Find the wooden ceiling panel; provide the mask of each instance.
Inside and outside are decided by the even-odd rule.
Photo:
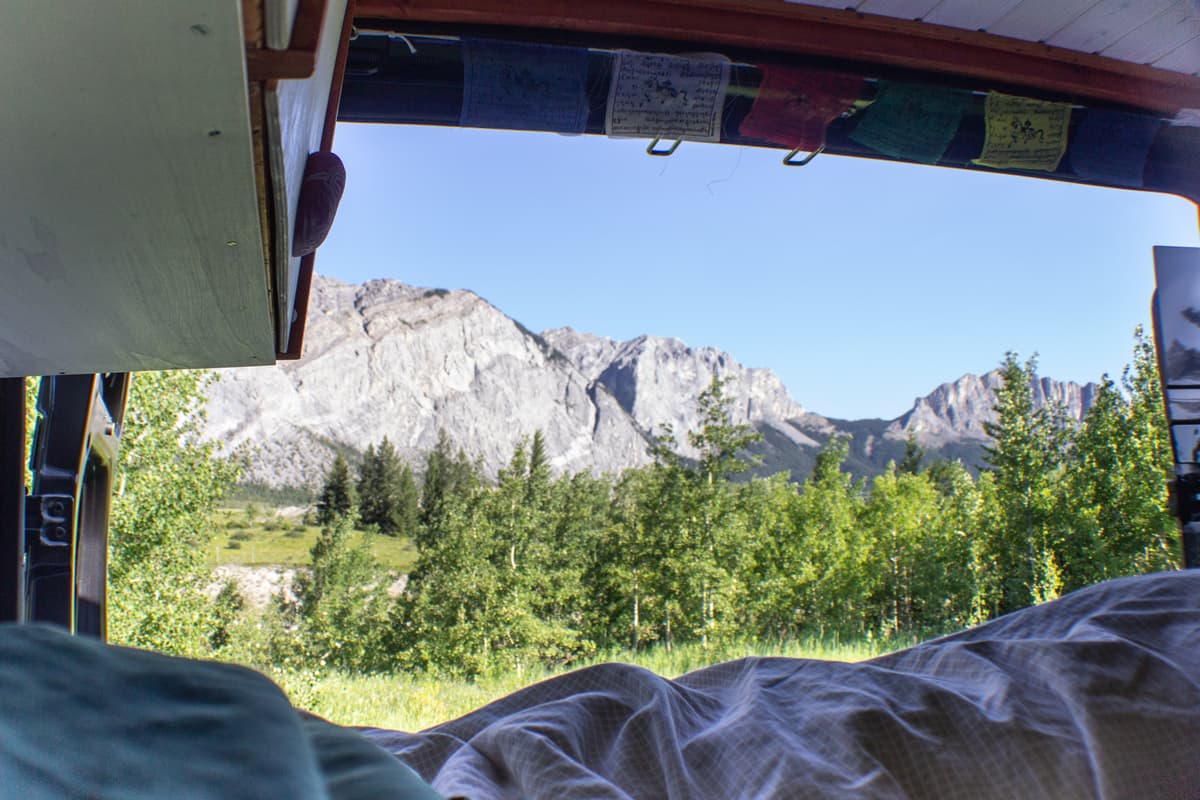
[[[863,2],[863,0],[784,0],[787,2],[799,5],[808,5],[826,8],[839,9],[853,9]]]
[[[911,20],[920,19],[938,5],[938,0],[867,0],[856,8],[860,12]]]
[[[1134,2],[1127,0],[1101,0],[1045,41],[1051,45],[1088,53],[1100,53],[1133,31],[1146,24],[1171,6],[1172,0],[1141,0]]]
[[[1154,67],[1196,75],[1200,74],[1200,36],[1189,40],[1155,62]]]
[[[1188,41],[1200,35],[1200,16],[1191,0],[1176,0],[1170,7],[1145,24],[1127,34],[1102,53],[1106,56],[1136,63],[1152,64],[1170,53]]]
[[[923,18],[925,22],[970,30],[986,30],[1018,5],[1022,0],[994,0],[990,2],[980,2],[980,0],[943,0]]]
[[[1033,42],[1044,42],[1097,4],[1098,0],[1059,0],[1050,4],[1044,0],[1023,0],[1019,4],[998,20],[987,27],[988,32],[1001,36],[1005,36]]]

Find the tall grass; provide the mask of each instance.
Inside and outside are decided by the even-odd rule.
[[[634,664],[670,678],[720,662],[750,656],[772,656],[858,662],[910,644],[904,641],[817,639],[784,642],[742,642],[706,649],[698,644],[678,646],[669,651],[662,647],[636,652],[624,651],[609,653],[555,671],[537,667],[465,680],[433,675],[351,675],[335,672],[279,672],[272,675],[297,705],[337,723],[347,725],[368,725],[398,730],[417,731],[456,718],[533,683],[579,668],[612,661]]]

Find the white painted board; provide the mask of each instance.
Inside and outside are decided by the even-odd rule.
[[[1157,67],[1192,74],[1200,74],[1200,36],[1189,40],[1162,57],[1153,64]]]
[[[6,4],[0,12],[0,216],[0,376],[264,364],[273,363],[275,347],[255,183],[239,0],[191,0],[187,3],[129,0],[118,4],[41,0]]]
[[[867,0],[856,9],[864,13],[876,14],[910,20],[920,19],[936,7],[938,0]]]
[[[1172,0],[1139,0],[1135,3],[1128,0],[1101,0],[1046,40],[1049,45],[1090,53],[1099,53],[1150,20],[1170,6]]]
[[[993,0],[989,2],[981,2],[981,0],[943,0],[923,18],[925,22],[970,30],[985,30],[1018,5],[1021,0]]]
[[[1097,4],[1098,0],[1055,0],[1051,2],[1044,0],[1024,0],[986,28],[989,33],[1036,42],[1044,42],[1069,25],[1089,9]]]
[[[1191,0],[1176,0],[1170,6],[1146,23],[1130,32],[1102,52],[1104,56],[1142,64],[1151,64],[1200,34],[1200,8]]]

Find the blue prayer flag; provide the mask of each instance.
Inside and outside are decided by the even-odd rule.
[[[589,109],[586,87],[588,59],[588,49],[465,38],[463,42],[464,84],[460,125],[471,127],[551,131],[566,133],[582,133],[586,127]]]
[[[1143,184],[1143,171],[1150,148],[1162,124],[1158,118],[1138,114],[1100,109],[1089,109],[1072,140],[1069,151],[1071,166],[1075,174],[1086,180],[1127,187],[1140,188]]]

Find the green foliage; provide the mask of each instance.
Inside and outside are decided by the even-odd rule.
[[[386,663],[386,654],[381,642],[386,633],[391,601],[387,594],[387,576],[379,567],[371,553],[368,541],[355,542],[350,517],[342,516],[322,531],[311,551],[311,572],[299,576],[297,586],[298,606],[288,610],[299,624],[298,639],[306,660],[345,670],[366,672],[378,669]],[[295,652],[285,654],[285,658],[296,658]]]
[[[1062,554],[1065,588],[1071,589],[1111,577],[1177,567],[1176,542],[1178,534],[1177,522],[1167,511],[1167,486],[1171,473],[1172,457],[1153,345],[1139,328],[1135,333],[1134,360],[1122,377],[1123,394],[1106,375],[1095,402],[1075,438],[1068,469],[1069,494],[1073,501],[1070,538]]]
[[[411,468],[402,462],[388,438],[384,437],[378,447],[368,446],[360,471],[358,493],[361,501],[360,516],[363,525],[374,525],[382,533],[393,536],[399,535],[414,536],[419,522],[419,495]]]
[[[465,469],[465,457],[436,465],[442,471],[434,483],[426,478],[427,493],[435,510],[419,543],[420,557],[410,580],[410,599],[399,610],[396,622],[396,650],[408,666],[471,676],[505,665],[514,666],[529,659],[546,663],[568,663],[585,650],[578,634],[577,608],[569,576],[571,550],[556,546],[553,519],[556,495],[563,484],[551,484],[541,436],[535,436],[533,448],[520,442],[494,490],[484,491]],[[431,465],[448,454],[448,441],[430,456]]]
[[[37,419],[37,410],[36,406],[40,383],[40,378],[27,376],[24,380],[25,388],[25,440],[23,452],[27,454],[32,453],[32,439]],[[27,488],[32,486],[32,478],[27,457],[26,462],[24,482]]]
[[[313,489],[301,486],[269,486],[265,484],[249,481],[243,481],[230,488],[225,501],[232,503],[263,504],[274,506],[308,506],[316,500]]]
[[[726,479],[749,468],[750,463],[742,459],[741,454],[752,445],[761,441],[763,437],[747,424],[736,424],[732,423],[731,406],[733,401],[725,396],[724,389],[728,381],[721,379],[714,371],[709,385],[698,396],[697,405],[701,421],[700,429],[688,434],[689,443],[699,451],[698,474],[710,485],[719,479]]]
[[[204,418],[203,387],[214,378],[205,372],[143,372],[132,376],[110,520],[109,553],[109,638],[117,643],[188,655],[201,655],[208,652],[213,631],[220,625],[219,611],[203,593],[208,579],[203,565],[212,531],[210,517],[216,503],[237,479],[240,466],[218,457],[214,444],[199,442],[199,432]]]
[[[170,651],[240,659],[270,670],[300,698],[316,701],[328,672],[407,671],[486,679],[506,671],[535,676],[607,654],[634,654],[692,666],[750,647],[788,647],[802,641],[869,641],[894,646],[970,624],[1108,577],[1171,567],[1176,563],[1175,524],[1165,510],[1171,456],[1152,348],[1139,331],[1132,363],[1118,385],[1107,379],[1081,423],[1067,426],[1058,410],[1033,403],[1034,362],[1006,355],[986,469],[976,477],[960,461],[927,460],[914,438],[890,451],[898,460],[869,483],[852,478],[853,444],[835,435],[815,454],[812,475],[799,487],[784,474],[743,479],[760,438],[749,426],[734,424],[724,382],[715,377],[697,399],[701,426],[684,434],[699,456],[693,461],[675,456],[673,431],[665,429],[650,447],[653,464],[615,476],[552,475],[546,439],[539,430],[518,444],[494,483],[443,431],[426,459],[422,487],[387,439],[368,449],[357,484],[364,527],[392,536],[355,532],[349,467],[339,458],[331,471],[320,508],[328,524],[318,532],[253,507],[221,511],[222,533],[213,540],[211,507],[237,470],[196,441],[202,377],[191,374],[140,376],[134,386],[114,517],[111,601],[114,639]],[[203,558],[229,556],[245,558],[309,563],[296,580],[297,600],[254,614],[229,585],[211,602],[203,593]],[[380,566],[374,551],[402,549],[409,536],[417,549],[403,594],[388,595],[396,576]]]
[[[472,495],[481,484],[478,465],[473,464],[461,448],[455,454],[448,435],[443,428],[439,432],[437,445],[428,453],[420,501],[420,527],[417,533],[418,544],[426,543],[426,539],[450,523],[458,506]]]
[[[334,526],[339,520],[350,516],[354,511],[357,501],[350,477],[348,464],[341,454],[337,454],[332,464],[317,503],[317,523],[324,526]]]
[[[1058,409],[1035,406],[1032,385],[1036,369],[1036,356],[1021,365],[1010,351],[1002,365],[1003,384],[996,392],[997,422],[984,425],[994,444],[984,449],[987,461],[994,471],[997,489],[998,512],[997,525],[988,531],[989,549],[994,555],[995,567],[1003,577],[996,602],[1001,612],[1014,610],[1055,591],[1042,583],[1046,577],[1045,566],[1052,562],[1048,555],[1061,548],[1063,529],[1057,516],[1057,488],[1061,485],[1069,437]]]

